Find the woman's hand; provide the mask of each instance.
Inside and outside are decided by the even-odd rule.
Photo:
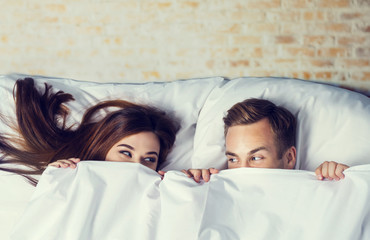
[[[208,182],[210,180],[210,176],[213,174],[215,174],[219,173],[219,170],[214,168],[210,168],[208,169],[194,169],[182,170],[183,173],[190,178],[193,178],[195,182],[199,183],[202,178],[205,182]]]
[[[315,171],[315,173],[317,177],[318,180],[322,180],[325,178],[327,178],[329,180],[333,180],[333,179],[337,181],[344,178],[345,177],[343,173],[344,170],[348,168],[349,168],[349,166],[335,162],[331,161],[330,162],[326,161],[320,165]]]
[[[80,160],[79,158],[70,158],[68,159],[64,159],[58,160],[54,162],[49,164],[48,166],[51,166],[59,168],[71,168],[73,169],[77,167],[77,163],[81,161]]]
[[[166,172],[161,170],[158,170],[157,172],[161,177],[162,181]]]

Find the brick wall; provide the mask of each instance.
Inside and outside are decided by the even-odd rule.
[[[370,0],[194,0],[162,1],[128,0],[37,0],[32,1],[12,0],[2,0],[0,10],[0,74],[15,72],[74,78],[82,80],[134,82],[155,81],[169,81],[177,79],[210,76],[223,76],[231,78],[242,76],[281,76],[340,83],[348,86],[370,89]]]

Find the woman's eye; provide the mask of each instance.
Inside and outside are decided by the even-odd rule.
[[[132,157],[131,153],[127,151],[120,151],[120,153],[125,155],[129,157]]]
[[[148,158],[144,158],[145,163],[146,162],[150,162],[152,163],[156,162],[156,159],[155,158],[147,157]]]
[[[262,160],[262,157],[252,157],[251,160],[253,161],[257,161]]]
[[[236,163],[238,160],[235,158],[229,158],[228,161],[232,163]]]

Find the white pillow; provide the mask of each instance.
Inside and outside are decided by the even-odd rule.
[[[364,95],[329,85],[295,79],[275,78],[252,78],[245,77],[231,80],[221,87],[215,88],[207,99],[199,116],[194,141],[194,153],[192,159],[193,168],[207,168],[211,167],[226,168],[226,158],[224,154],[224,147],[223,118],[226,114],[226,111],[236,103],[249,98],[261,98],[269,100],[290,110],[297,118],[297,160],[296,169],[300,169],[314,171],[323,161],[337,161],[351,166],[370,163],[370,99]]]
[[[170,82],[132,83],[98,83],[59,78],[39,76],[28,76],[35,79],[40,89],[44,88],[43,84],[46,82],[53,86],[54,91],[61,90],[74,96],[75,100],[68,105],[72,112],[72,117],[68,120],[71,122],[79,121],[87,108],[101,101],[111,99],[122,99],[137,103],[143,103],[158,107],[172,115],[180,121],[181,127],[177,135],[174,147],[168,157],[166,162],[161,166],[164,170],[179,170],[187,168],[191,168],[191,159],[193,148],[193,139],[195,132],[195,128],[199,112],[212,89],[224,81],[223,77],[216,77],[197,79],[182,80]],[[14,116],[14,102],[12,92],[15,81],[20,78],[29,77],[26,75],[13,74],[11,75],[0,76],[1,103],[5,103],[0,111]],[[2,123],[0,129],[3,132],[8,130]]]

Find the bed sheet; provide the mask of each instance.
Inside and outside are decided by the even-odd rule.
[[[45,171],[27,208],[14,230],[12,239],[151,239],[304,239],[370,239],[370,165],[356,166],[345,171],[346,177],[341,181],[318,181],[312,172],[296,170],[262,169],[240,169],[226,170],[217,175],[213,175],[209,183],[196,183],[178,171],[169,171],[162,181],[159,175],[153,171],[138,164],[93,162],[81,162],[76,169],[65,169],[49,168]]]

